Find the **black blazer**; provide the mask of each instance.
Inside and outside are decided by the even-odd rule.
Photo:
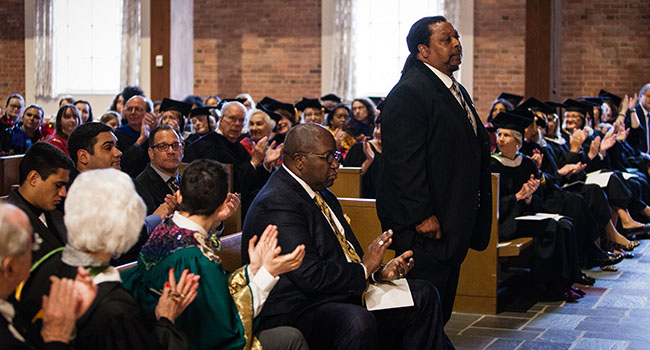
[[[147,206],[147,215],[151,215],[164,201],[167,194],[173,194],[172,191],[155,170],[150,165],[145,168],[145,170],[137,176],[134,180],[136,190]]]
[[[443,263],[461,264],[469,247],[479,250],[485,249],[489,240],[491,221],[491,194],[489,137],[477,114],[470,97],[463,87],[458,85],[477,124],[477,135],[475,134],[464,110],[451,92],[435,74],[418,59],[410,67],[404,71],[400,80],[387,97],[382,112],[382,137],[383,159],[377,194],[377,210],[384,229],[392,229],[396,232],[392,242],[396,249],[406,250],[412,246],[415,235],[415,226],[432,215],[436,215],[441,224],[442,238],[434,243],[433,253]]]
[[[35,262],[48,253],[56,248],[63,247],[67,241],[67,231],[64,224],[63,215],[60,211],[56,210],[44,212],[46,217],[53,227],[46,226],[39,218],[41,212],[29,203],[18,193],[17,189],[13,189],[8,196],[7,202],[14,205],[22,210],[27,214],[34,232],[38,233],[42,240],[39,250],[32,252],[32,261]]]
[[[260,329],[289,324],[301,313],[313,306],[330,301],[344,302],[350,300],[358,301],[366,287],[366,278],[361,264],[347,262],[345,255],[329,223],[319,208],[302,187],[282,166],[273,174],[254,200],[244,224],[241,247],[243,264],[248,262],[247,247],[252,235],[260,235],[269,223],[278,226],[278,243],[282,248],[282,254],[291,253],[300,243],[306,246],[306,254],[300,267],[296,270],[280,276],[280,280],[270,294],[259,317],[261,320]],[[343,226],[347,237],[361,258],[363,252],[349,225],[344,218],[342,210],[336,198],[328,189],[320,193]]]

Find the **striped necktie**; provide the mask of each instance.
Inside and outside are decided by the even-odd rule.
[[[471,114],[470,110],[467,105],[465,100],[459,89],[458,85],[455,79],[452,76],[452,84],[451,89],[455,97],[461,106],[465,111],[468,119],[470,123],[471,124],[475,134],[477,134],[477,127],[476,122]]]
[[[178,177],[176,176],[174,177],[170,177],[167,182],[168,187],[172,190],[173,193],[176,193],[179,189],[179,184]]]
[[[322,197],[319,193],[316,193],[314,199],[314,200],[321,210],[326,217],[332,227],[339,242],[344,252],[351,262],[358,263],[362,262],[354,248],[339,229],[332,217],[331,211]]]

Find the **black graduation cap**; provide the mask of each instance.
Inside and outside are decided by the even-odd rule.
[[[330,93],[330,94],[325,95],[320,98],[321,101],[332,101],[337,103],[341,103],[342,102],[341,98],[334,94]]]
[[[600,97],[604,100],[607,101],[611,101],[611,102],[617,109],[619,105],[620,106],[622,99],[621,97],[604,90],[601,89],[598,95]]]
[[[309,98],[303,97],[299,102],[295,104],[295,108],[300,111],[304,111],[307,108],[311,108],[322,109],[322,106],[320,102],[317,98]]]
[[[521,113],[514,113],[512,112],[501,112],[492,120],[492,124],[497,128],[508,129],[517,131],[523,135],[525,128],[529,126],[533,121],[532,115],[525,115],[528,114],[524,111],[521,111]]]
[[[161,103],[160,112],[167,111],[176,111],[180,112],[182,116],[187,116],[192,109],[192,105],[184,102],[171,99],[165,97]]]
[[[238,102],[243,104],[243,103],[247,101],[247,99],[243,98],[224,98],[226,99],[222,99],[216,107],[217,109],[221,109],[226,102]],[[213,107],[209,107],[211,108],[215,108],[214,105]]]
[[[530,97],[519,106],[516,108],[529,109],[533,111],[540,111],[545,114],[554,113],[554,109],[550,106],[539,100],[534,97]]]
[[[204,106],[202,107],[198,107],[191,110],[190,117],[192,116],[207,115],[207,116],[211,115],[211,110],[213,110],[213,109],[218,107],[216,106]]]
[[[580,96],[582,97],[578,97],[577,100],[581,100],[589,103],[594,106],[601,106],[605,99],[599,96],[594,97],[592,96]]]
[[[264,106],[270,110],[275,111],[280,110],[284,110],[288,111],[291,115],[295,114],[294,106],[291,104],[282,102],[266,96],[257,104]]]
[[[276,123],[277,124],[282,118],[282,116],[269,109],[265,106],[261,104],[258,104],[257,107],[261,110],[268,114]]]
[[[517,107],[517,106],[521,101],[524,97],[519,95],[513,94],[507,92],[503,92],[496,98],[498,99],[502,99],[507,101],[511,103],[513,108]]]
[[[567,110],[568,111],[572,111],[579,112],[583,114],[583,116],[590,112],[592,108],[588,106],[583,102],[578,101],[573,99],[568,99],[563,102],[563,104]]]

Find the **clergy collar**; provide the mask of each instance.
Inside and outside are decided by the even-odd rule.
[[[164,173],[159,169],[152,163],[150,163],[151,168],[162,178],[163,182],[167,183],[167,181],[173,176],[170,176]],[[179,176],[178,175],[177,173],[175,177]]]
[[[448,89],[450,89],[453,83],[453,78],[445,74],[439,70],[425,62],[422,61],[428,68],[432,70]]]
[[[503,165],[507,167],[516,167],[520,165],[522,163],[523,157],[521,153],[517,153],[515,159],[512,159],[508,158],[500,153],[495,153],[491,155],[494,158],[498,161]]]
[[[314,199],[316,193],[306,182],[296,175],[283,164],[282,163],[282,167],[300,184],[312,199]]]
[[[192,231],[198,232],[204,236],[204,237],[208,237],[208,233],[202,226],[188,218],[182,215],[181,215],[179,211],[175,211],[173,215],[172,220],[178,227]]]

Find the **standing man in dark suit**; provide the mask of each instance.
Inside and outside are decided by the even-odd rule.
[[[319,125],[309,123],[296,126],[288,133],[283,150],[283,165],[273,174],[254,200],[244,224],[242,240],[242,254],[244,262],[248,262],[248,241],[261,229],[270,224],[278,226],[278,245],[287,253],[301,245],[305,245],[305,256],[301,266],[296,270],[280,276],[280,280],[269,296],[259,317],[260,330],[284,325],[299,328],[312,349],[443,349],[447,347],[437,295],[432,285],[425,281],[412,280],[408,282],[415,306],[369,311],[361,301],[369,282],[396,280],[405,276],[413,266],[412,251],[405,252],[384,266],[380,266],[385,250],[391,243],[392,232],[386,232],[377,237],[364,252],[355,237],[335,196],[327,189],[336,178],[340,155],[336,150],[336,142],[328,130]]]
[[[64,246],[67,241],[67,235],[63,220],[63,214],[57,209],[57,205],[64,200],[70,171],[74,168],[74,164],[68,156],[57,148],[47,143],[37,143],[27,151],[19,166],[19,178],[20,186],[9,194],[7,202],[23,210],[28,217],[35,233],[39,235],[42,241],[38,249],[32,253],[32,261],[36,262],[51,251]]]
[[[382,112],[382,131],[383,161],[380,178],[380,190],[377,194],[377,208],[384,230],[391,229],[395,232],[392,246],[398,255],[412,249],[417,264],[408,276],[431,281],[438,289],[441,299],[445,323],[450,319],[458,281],[460,266],[469,248],[484,250],[489,242],[491,217],[491,195],[489,139],[467,92],[452,76],[461,63],[462,49],[456,28],[442,16],[422,18],[411,27],[407,40],[410,55],[407,59],[400,80],[387,97]]]
[[[631,106],[629,103],[629,111],[622,110],[621,113],[625,113],[626,117],[626,127],[630,127],[630,132],[628,138],[628,143],[641,152],[646,153],[650,150],[648,146],[650,143],[650,134],[648,131],[648,126],[650,119],[650,82],[642,87],[638,95],[638,104]]]
[[[145,169],[134,181],[137,192],[141,196],[147,207],[147,215],[151,215],[161,204],[166,203],[170,208],[171,213],[177,208],[177,204],[174,194],[179,189],[180,183],[180,175],[178,172],[183,156],[183,145],[181,138],[173,128],[167,125],[161,125],[151,131],[148,151],[151,162]]]

